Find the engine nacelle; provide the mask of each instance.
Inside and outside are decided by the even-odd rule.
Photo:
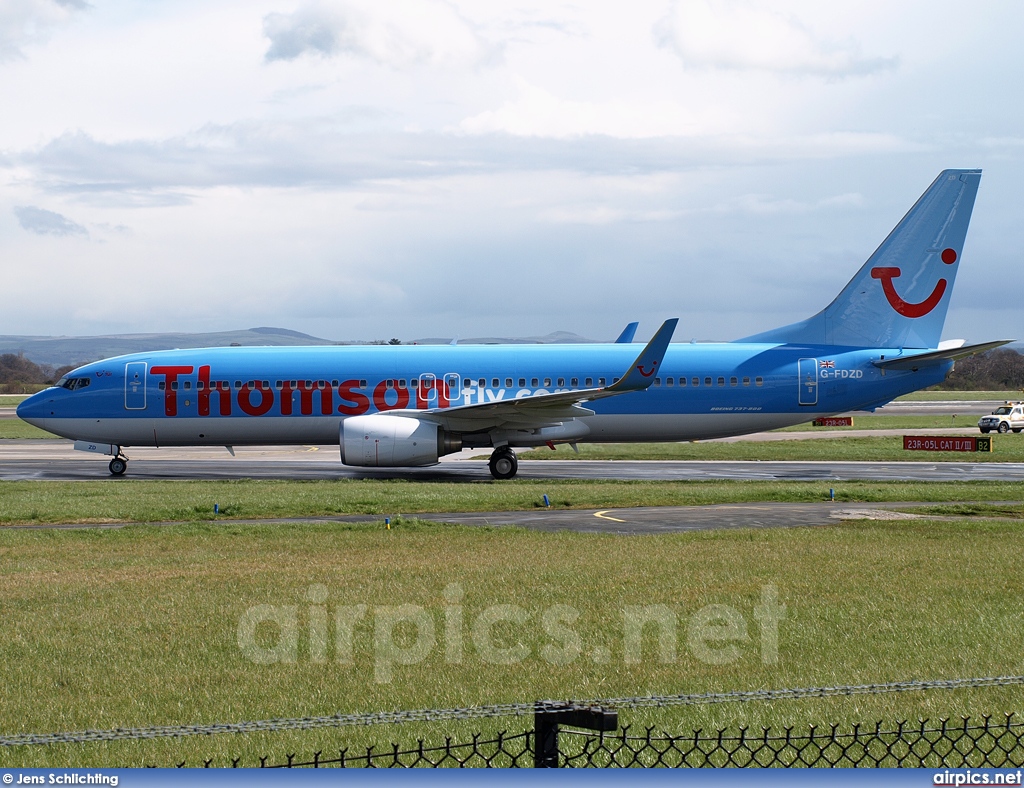
[[[347,417],[342,423],[339,436],[342,463],[351,466],[374,467],[403,467],[431,465],[437,463],[440,456],[461,450],[461,436],[447,433],[436,423],[419,419],[381,414]]]

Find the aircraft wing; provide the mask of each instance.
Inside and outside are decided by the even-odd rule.
[[[495,427],[512,426],[519,428],[537,427],[557,423],[578,417],[594,415],[594,411],[582,407],[581,403],[646,389],[652,384],[678,322],[677,317],[666,321],[618,381],[609,386],[535,395],[514,399],[460,406],[450,408],[390,410],[386,414],[436,421],[449,430],[467,432],[484,430]]]
[[[899,356],[888,359],[872,361],[873,365],[882,369],[915,370],[939,365],[948,361],[963,358],[980,353],[1008,344],[1015,340],[1003,340],[973,345],[966,345],[954,348],[949,348],[906,356]]]

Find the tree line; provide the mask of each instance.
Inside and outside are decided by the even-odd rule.
[[[1024,355],[1013,349],[1002,348],[956,361],[954,369],[947,377],[945,381],[936,387],[941,390],[966,390],[995,391],[1024,390]]]
[[[51,385],[58,380],[64,374],[75,367],[69,366],[56,368],[46,364],[38,364],[26,358],[21,354],[7,353],[0,355],[0,392],[11,394],[32,393],[47,385]]]

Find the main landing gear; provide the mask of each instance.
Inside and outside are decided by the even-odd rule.
[[[518,470],[518,460],[514,451],[509,446],[500,446],[492,454],[489,460],[489,469],[491,474],[495,479],[502,480],[514,478]]]
[[[128,459],[119,455],[113,458],[110,462],[108,467],[111,474],[116,477],[119,477],[124,475],[127,469]]]

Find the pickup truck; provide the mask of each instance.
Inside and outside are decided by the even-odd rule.
[[[983,434],[994,430],[1004,434],[1011,430],[1015,433],[1020,433],[1024,427],[1024,402],[1013,402],[1007,401],[996,409],[992,414],[984,416],[979,420],[978,426]]]

